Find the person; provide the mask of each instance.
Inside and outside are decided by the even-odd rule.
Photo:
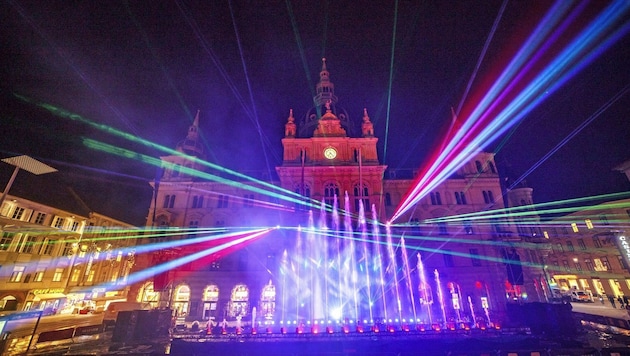
[[[622,300],[621,296],[618,296],[617,299],[618,303],[619,301],[620,307],[622,310],[624,307],[623,298]]]
[[[616,309],[615,301],[614,297],[611,295],[609,296],[608,297],[609,301],[614,309],[615,307]]]
[[[629,304],[629,300],[627,296],[623,295],[622,298],[626,307],[627,310],[627,306],[628,307],[630,303]]]
[[[600,294],[599,299],[602,305],[604,305],[604,299],[602,294],[601,296]]]

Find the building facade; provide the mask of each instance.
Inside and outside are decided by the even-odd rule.
[[[363,110],[360,125],[354,125],[347,112],[340,106],[324,59],[312,109],[298,123],[291,109],[285,124],[282,164],[276,167],[277,177],[258,180],[208,163],[199,140],[199,112],[185,137],[177,146],[175,154],[161,157],[163,172],[153,183],[154,195],[146,223],[156,231],[144,243],[174,243],[151,255],[138,255],[135,268],[139,271],[175,261],[199,251],[199,245],[191,247],[181,243],[223,229],[279,226],[263,238],[178,266],[134,286],[129,297],[161,307],[170,307],[190,321],[250,319],[258,314],[270,320],[352,318],[399,316],[403,318],[447,320],[459,319],[495,321],[505,319],[507,304],[543,300],[549,291],[540,262],[548,249],[548,242],[531,233],[519,234],[515,220],[504,210],[507,204],[527,198],[526,204],[531,205],[531,191],[521,187],[504,193],[492,153],[480,151],[394,224],[386,222],[415,183],[416,172],[390,170],[379,161],[373,126],[367,110]],[[314,238],[309,229],[319,231]]]
[[[21,197],[8,194],[0,211],[0,308],[5,311],[43,310],[46,314],[73,313],[90,310],[104,309],[108,302],[114,300],[126,300],[128,289],[126,279],[134,262],[134,248],[139,229],[128,224],[94,212],[79,213],[67,211]]]

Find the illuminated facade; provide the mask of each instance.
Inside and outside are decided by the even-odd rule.
[[[594,296],[601,295],[618,297],[623,296],[630,297],[630,249],[628,243],[630,239],[630,200],[626,199],[599,204],[552,221],[544,227],[544,233],[552,247],[546,261],[551,287],[561,291],[576,290],[582,290],[590,292]]]
[[[81,310],[104,308],[108,300],[126,300],[128,289],[126,279],[134,262],[133,251],[129,248],[135,245],[135,239],[124,239],[129,235],[137,236],[137,229],[128,224],[97,213],[78,214],[67,211],[9,194],[1,207],[0,218],[0,309],[5,310],[25,311],[30,310],[44,310],[46,314],[63,313],[75,313]]]
[[[314,99],[314,106],[298,124],[291,109],[285,125],[282,165],[276,167],[277,179],[260,176],[261,182],[236,178],[236,183],[220,183],[215,177],[203,176],[213,168],[204,164],[205,152],[198,139],[199,112],[190,128],[187,137],[177,147],[178,154],[161,157],[163,172],[159,180],[153,181],[154,197],[149,210],[147,225],[161,232],[168,232],[170,228],[180,228],[178,236],[147,239],[147,243],[197,237],[209,228],[277,226],[307,226],[309,219],[319,219],[330,228],[334,214],[331,210],[336,198],[340,209],[351,213],[353,227],[358,230],[360,206],[365,206],[365,216],[371,229],[371,221],[376,220],[383,226],[414,183],[416,172],[390,170],[378,160],[377,141],[368,111],[364,108],[358,136],[349,137],[355,130],[347,113],[340,106],[324,60]],[[400,290],[410,294],[415,309],[434,302],[438,287],[432,275],[440,275],[444,290],[445,317],[470,315],[476,307],[475,317],[486,312],[501,320],[506,313],[506,303],[545,300],[545,281],[537,278],[542,268],[521,265],[518,261],[541,260],[539,251],[526,251],[518,243],[524,240],[516,231],[514,221],[505,214],[502,188],[493,153],[478,151],[472,159],[401,218],[399,223],[391,228],[397,247],[390,260],[401,259],[398,242],[402,235],[405,239],[410,270]],[[158,307],[170,307],[191,321],[251,318],[255,307],[258,317],[280,319],[279,305],[286,303],[287,287],[283,287],[285,253],[296,244],[296,230],[278,229],[264,238],[228,252],[191,262],[134,286],[130,296]],[[196,252],[185,247],[165,248],[159,253],[137,257],[136,270],[142,270]],[[259,190],[269,190],[269,185],[282,188],[285,196],[291,196],[293,200],[260,194]],[[420,255],[429,281],[419,286],[416,263]],[[501,209],[491,218],[474,217],[475,213]],[[321,218],[318,201],[328,204],[327,218]],[[451,220],[448,216],[469,214],[470,218]],[[525,193],[516,188],[507,194],[513,197]],[[325,256],[333,248],[322,242]],[[369,247],[371,255],[379,257],[377,248]],[[343,209],[345,193],[348,197],[347,209]],[[300,302],[293,309],[300,315]],[[309,208],[300,202],[315,202]],[[336,276],[341,280],[343,272],[337,271]]]

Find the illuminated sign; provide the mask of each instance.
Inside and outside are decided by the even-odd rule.
[[[32,292],[33,294],[38,295],[43,294],[62,293],[64,292],[64,288],[45,288],[43,289],[34,289]]]
[[[630,269],[630,242],[626,236],[622,235],[621,235],[619,236],[618,237],[618,246],[624,258],[623,259],[626,265],[626,269]]]
[[[488,298],[486,297],[481,297],[481,302],[483,310],[484,309],[489,309]]]

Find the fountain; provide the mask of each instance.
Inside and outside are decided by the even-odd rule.
[[[449,281],[447,290],[443,288],[438,269],[433,270],[433,281],[427,278],[423,261],[419,252],[415,254],[418,262],[411,264],[404,236],[393,236],[390,226],[385,225],[385,234],[381,235],[375,207],[371,207],[373,220],[371,230],[368,225],[364,205],[359,201],[358,217],[354,221],[348,212],[350,201],[346,192],[343,210],[339,210],[337,196],[332,205],[332,211],[326,211],[326,205],[322,202],[317,225],[313,212],[309,212],[308,227],[298,229],[295,247],[284,252],[280,270],[280,302],[275,314],[279,324],[291,330],[317,325],[322,327],[363,330],[369,327],[373,330],[393,327],[398,328],[421,327],[445,328],[448,323],[462,325],[464,320],[475,320],[475,311],[472,299],[468,297],[469,310],[461,308],[462,292],[458,284]],[[440,319],[434,320],[434,315],[440,315]]]

